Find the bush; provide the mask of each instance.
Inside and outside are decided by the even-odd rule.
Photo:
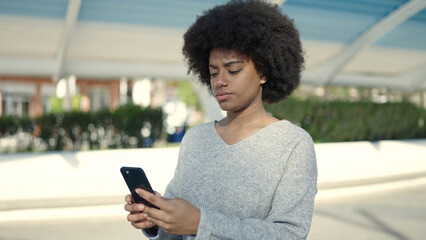
[[[291,98],[283,102],[273,105],[265,105],[266,109],[274,116],[280,119],[286,119],[300,126],[310,133],[315,142],[365,141],[370,141],[396,139],[405,139],[426,138],[426,128],[423,123],[426,119],[426,111],[408,102],[396,103],[387,103],[381,104],[369,102],[326,101],[311,98],[306,100]]]
[[[4,117],[0,117],[0,136],[11,135],[17,134],[23,131],[29,132],[35,137],[42,140],[43,145],[48,151],[118,148],[151,147],[153,143],[160,138],[162,132],[163,120],[163,116],[162,109],[155,109],[143,108],[137,105],[129,104],[117,108],[113,113],[107,109],[86,113],[77,111],[61,113],[53,113],[45,114],[33,120],[25,118],[20,118],[8,116]]]
[[[3,143],[0,147],[0,152],[19,151],[32,151],[34,147],[33,138],[31,134],[34,130],[32,122],[30,118],[19,118],[11,116],[0,117],[0,136],[4,141],[1,142]]]
[[[12,135],[20,131],[29,132],[27,131],[32,131],[32,122],[30,118],[25,117],[19,118],[12,116],[3,116],[1,117],[0,118],[0,137]]]
[[[163,113],[161,109],[142,108],[138,105],[128,104],[117,108],[113,113],[106,109],[95,112],[86,113],[80,112],[54,113],[46,114],[34,120],[9,116],[0,116],[0,137],[16,136],[13,140],[20,143],[16,151],[31,151],[35,149],[48,150],[70,150],[147,147],[160,138],[163,132]],[[291,98],[285,101],[272,105],[265,105],[266,109],[279,119],[286,119],[300,126],[310,133],[315,142],[366,141],[426,138],[426,111],[408,102],[379,104],[370,102],[324,101],[311,98],[306,100]]]

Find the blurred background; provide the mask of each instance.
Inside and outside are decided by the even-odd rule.
[[[221,119],[224,115],[205,87],[200,85],[194,76],[188,74],[181,51],[184,32],[204,10],[226,2],[222,0],[119,0],[0,0],[0,239],[78,239],[94,238],[111,239],[142,236],[126,223],[125,214],[118,205],[127,191],[117,169],[124,164],[145,167],[153,185],[161,192],[173,175],[180,141],[189,128],[202,122]],[[288,100],[274,105],[265,105],[268,112],[280,119],[287,119],[308,131],[315,141],[319,170],[319,190],[310,239],[421,239],[426,233],[421,226],[426,224],[426,63],[426,0],[343,1],[339,0],[271,0],[293,20],[300,32],[304,48],[306,62],[300,86]]]

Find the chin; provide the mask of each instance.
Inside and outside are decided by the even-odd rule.
[[[224,103],[219,103],[219,107],[224,111],[231,111],[232,107]]]
[[[224,111],[229,112],[238,112],[242,109],[238,108],[234,107],[236,106],[232,106],[226,105],[228,106],[224,105],[220,105],[219,103],[220,108]]]
[[[230,111],[230,109],[229,108],[220,106],[221,110],[226,111]]]

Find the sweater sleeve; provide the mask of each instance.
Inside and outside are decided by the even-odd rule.
[[[182,240],[184,236],[179,235],[169,234],[165,233],[161,228],[158,228],[158,230],[156,234],[143,229],[142,230],[143,234],[147,237],[152,240]],[[171,182],[168,185],[165,192],[163,197],[165,198],[172,199],[176,198],[176,196],[173,192],[173,188],[175,185],[177,180],[176,178],[179,168],[179,162],[178,165],[175,171],[175,175]]]
[[[183,239],[183,236],[179,235],[169,234],[165,233],[161,228],[158,228],[158,230],[156,234],[154,233],[152,233],[144,229],[142,229],[143,234],[147,237],[152,240],[179,240]],[[165,198],[176,198],[170,189],[170,186],[168,186],[164,195]]]
[[[309,232],[313,211],[314,200],[317,190],[317,173],[316,160],[313,143],[310,137],[302,137],[301,141],[297,144],[290,155],[287,166],[278,185],[272,201],[270,212],[265,220],[257,219],[242,219],[228,216],[210,209],[201,209],[201,216],[197,235],[196,239],[242,239],[246,240],[255,239],[306,239]]]
[[[168,199],[172,199],[177,198],[177,193],[179,190],[179,188],[181,180],[181,176],[180,172],[182,167],[182,149],[185,149],[187,144],[186,144],[188,137],[191,133],[189,132],[187,133],[186,133],[182,140],[177,164],[174,174],[174,176],[167,186],[163,197]],[[169,234],[165,233],[163,229],[159,228],[158,227],[158,231],[156,235],[155,234],[151,234],[144,230],[142,230],[142,231],[147,238],[154,240],[180,240],[184,239],[184,236],[180,235]]]

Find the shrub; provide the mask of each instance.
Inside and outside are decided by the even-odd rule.
[[[24,117],[5,116],[1,116],[3,117],[0,117],[0,137],[5,136],[12,135],[18,132],[19,131],[23,131],[25,132],[32,131],[32,122],[30,118]]]
[[[162,109],[157,109],[143,108],[137,105],[129,104],[117,108],[113,113],[107,109],[86,113],[77,111],[58,113],[49,113],[32,120],[28,118],[11,117],[11,116],[0,117],[0,136],[13,135],[23,131],[29,132],[37,138],[42,140],[46,149],[50,151],[69,150],[95,149],[118,148],[145,147],[151,147],[153,143],[160,138],[162,132],[163,120],[163,116]]]
[[[396,139],[426,138],[426,128],[423,123],[426,119],[426,111],[408,102],[379,104],[371,102],[324,101],[312,98],[305,100],[291,98],[287,100],[274,105],[265,105],[266,109],[274,116],[280,119],[286,119],[300,126],[310,133],[315,142],[365,141]]]

